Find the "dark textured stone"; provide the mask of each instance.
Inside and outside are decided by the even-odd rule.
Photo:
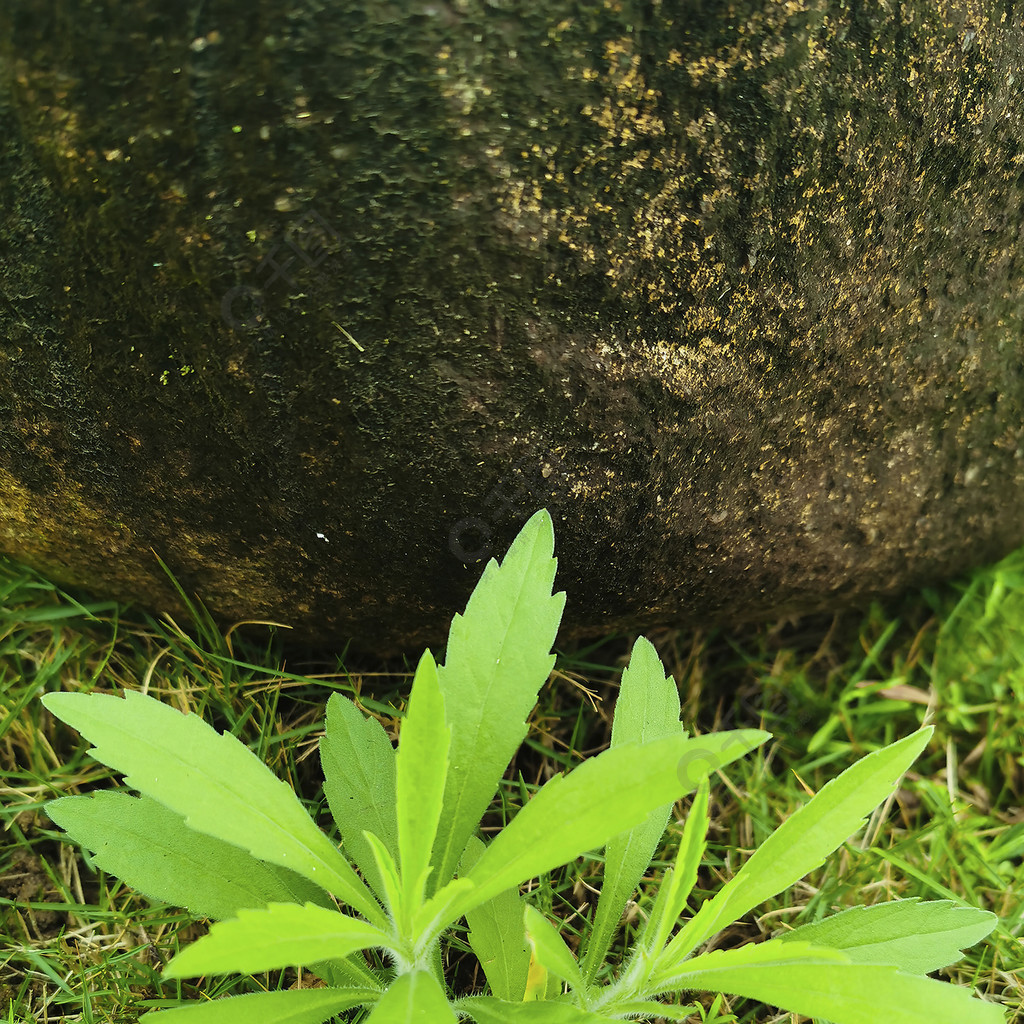
[[[535,507],[551,508],[568,607],[564,634],[827,608],[934,579],[999,555],[1024,540],[1022,323],[1024,264],[1024,31],[1019,5],[987,2],[537,2],[241,3],[163,6],[137,0],[7,1],[0,9],[0,550],[96,592],[179,610],[153,552],[223,619],[275,618],[313,637],[410,647],[441,640],[480,572],[473,558],[504,546]]]

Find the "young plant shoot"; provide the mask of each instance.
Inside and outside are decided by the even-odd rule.
[[[180,1004],[143,1015],[148,1024],[317,1024],[350,1010],[371,1024],[446,1024],[467,1018],[480,1024],[582,1024],[629,1019],[703,1020],[688,992],[738,995],[836,1024],[995,1024],[1005,1019],[1001,1008],[926,975],[953,962],[994,927],[995,915],[948,901],[906,900],[855,908],[756,944],[704,950],[715,935],[822,864],[891,793],[930,738],[927,728],[873,752],[832,780],[785,821],[713,897],[691,908],[691,898],[706,845],[710,777],[769,737],[753,728],[693,737],[681,726],[678,691],[647,639],[638,639],[622,677],[609,749],[545,783],[489,843],[478,832],[510,761],[527,734],[527,718],[555,662],[551,653],[565,598],[551,592],[555,571],[552,520],[541,510],[525,525],[500,565],[490,560],[463,613],[454,617],[443,666],[427,650],[418,663],[396,750],[380,724],[338,693],[330,696],[320,750],[328,803],[343,842],[339,849],[313,822],[294,793],[236,738],[143,694],[50,693],[42,698],[47,709],[93,743],[92,756],[122,774],[136,797],[119,790],[53,800],[47,812],[71,839],[93,852],[95,863],[150,897],[215,921],[208,934],[181,951],[163,970],[166,979],[308,967],[324,986]],[[604,849],[602,892],[577,954],[519,887],[589,852]],[[694,793],[673,864],[660,880],[649,914],[626,955],[607,963],[625,909],[660,846],[676,800]],[[445,946],[462,923],[487,983],[484,994],[453,993],[442,971]]]

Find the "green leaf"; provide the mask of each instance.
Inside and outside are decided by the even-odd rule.
[[[328,701],[325,731],[320,741],[320,756],[325,779],[324,791],[347,853],[376,892],[383,895],[374,857],[363,835],[364,829],[378,836],[394,858],[398,858],[396,803],[396,753],[380,722],[364,713],[350,700],[335,692]]]
[[[186,1005],[174,1008],[146,1013],[138,1020],[147,1024],[321,1024],[336,1014],[350,1008],[374,1002],[381,994],[370,989],[322,988],[256,993]]]
[[[419,908],[414,917],[412,932],[417,936],[417,949],[421,951],[440,936],[441,932],[453,922],[466,913],[462,906],[465,902],[476,907],[476,902],[469,897],[475,887],[473,882],[466,878],[456,878]]]
[[[625,906],[650,863],[664,834],[672,807],[669,803],[656,809],[638,826],[611,839],[607,845],[601,890],[592,928],[587,937],[582,970],[588,980],[593,980],[611,944]],[[623,673],[614,714],[611,742],[612,748],[634,741],[643,742],[686,733],[680,726],[680,702],[675,681],[665,673],[654,646],[645,638],[640,636],[635,642],[628,666]]]
[[[551,595],[556,563],[553,557],[553,534],[550,516],[543,509],[529,520],[514,541],[500,567],[492,558],[468,601],[464,615],[456,614],[452,622],[444,666],[438,670],[447,721],[452,731],[442,820],[435,843],[431,889],[435,890],[451,879],[467,842],[474,833],[497,788],[504,770],[527,734],[526,720],[555,661],[549,653],[561,618],[565,594]]]
[[[700,1007],[694,1004],[684,1005],[667,1004],[652,1000],[637,1000],[629,1003],[616,1003],[617,1019],[639,1017],[646,1019],[650,1017],[688,1024],[694,1024]],[[715,1020],[721,1019],[715,1016]]]
[[[258,858],[293,870],[359,910],[371,921],[383,923],[380,908],[358,876],[307,814],[297,797],[239,739],[228,733],[220,734],[196,715],[187,715],[137,691],[126,691],[124,699],[108,695],[63,692],[46,694],[41,700],[52,714],[74,727],[93,743],[92,756],[125,775],[125,783],[183,816],[188,827],[246,850]]]
[[[104,790],[88,796],[63,797],[46,804],[45,811],[75,841],[93,851],[98,867],[116,876],[151,899],[187,908],[193,916],[220,919],[234,916],[240,908],[257,908],[272,902],[293,902],[307,899],[306,882],[285,869],[270,867],[237,847],[186,827],[184,818],[148,797],[134,798],[123,792]]]
[[[523,922],[524,904],[517,887],[505,890],[466,914],[469,944],[481,965],[493,995],[501,999],[517,1002],[523,999],[530,962],[530,955]],[[472,837],[459,866],[459,874],[466,874],[486,847],[479,839]]]
[[[604,1024],[613,1019],[602,1014],[585,1010],[567,1002],[539,1001],[513,1003],[486,996],[473,996],[459,1001],[458,1008],[470,1014],[471,1019],[480,1024]]]
[[[894,966],[907,973],[927,974],[960,960],[963,950],[973,945],[990,933],[999,920],[994,914],[948,901],[920,902],[918,897],[879,904],[871,907],[854,907],[818,922],[806,924],[780,936],[780,942],[803,941],[844,951],[856,963]]]
[[[809,801],[785,820],[712,899],[706,902],[666,949],[658,966],[670,970],[701,943],[761,903],[782,891],[822,864],[826,857],[860,828],[866,816],[892,793],[903,774],[924,748],[932,732],[930,726],[864,757],[828,783]]]
[[[440,819],[448,762],[450,730],[445,721],[444,702],[438,685],[437,668],[428,649],[421,658],[416,672],[406,713],[402,723],[397,756],[397,810],[402,888],[403,924],[408,928],[410,915],[422,902],[432,847]]]
[[[259,861],[241,849],[188,828],[181,816],[146,797],[135,798],[121,791],[103,790],[90,795],[60,798],[46,805],[47,813],[75,840],[95,852],[95,863],[153,899],[188,908],[193,917],[232,918],[240,908],[261,908],[272,902],[331,902],[321,889],[287,869]],[[311,970],[334,987],[361,986],[374,983],[366,964],[348,960],[310,964]]]
[[[679,766],[693,763],[689,757],[697,746],[705,758],[719,766],[736,759],[769,736],[760,730],[740,730],[691,738],[674,736],[644,744],[634,743],[612,748],[582,763],[566,777],[558,776],[548,781],[487,848],[466,877],[476,885],[454,904],[455,917],[502,891],[571,860],[646,819],[652,810],[688,792],[692,770],[681,780]]]
[[[547,918],[532,906],[526,904],[524,912],[524,924],[527,936],[534,952],[534,959],[552,975],[567,982],[574,991],[582,991],[586,986],[578,963],[559,932]]]
[[[380,1000],[367,1020],[367,1024],[456,1024],[456,1016],[437,980],[427,972],[418,971],[400,975]]]
[[[844,952],[823,947],[812,946],[808,943],[793,943],[785,945],[776,939],[758,943],[750,943],[731,949],[718,949],[695,956],[685,961],[674,970],[652,980],[650,991],[655,994],[682,990],[705,991],[728,991],[717,987],[716,977],[741,975],[742,971],[766,965],[775,968],[794,963],[834,966],[852,963]]]
[[[391,854],[380,839],[372,833],[366,832],[364,836],[375,858],[378,875],[381,881],[383,897],[393,916],[402,903],[401,882],[398,867]]]
[[[636,943],[637,954],[642,950],[653,966],[653,960],[662,950],[684,910],[697,878],[699,867],[706,848],[706,836],[709,823],[709,784],[706,778],[701,783],[685,823],[674,867],[665,873],[655,899],[655,905]]]
[[[361,920],[311,904],[276,903],[259,910],[241,909],[236,918],[213,924],[208,935],[197,940],[172,959],[162,973],[165,979],[236,972],[249,973],[308,965],[320,961],[339,960],[358,950],[375,947],[386,948],[390,942],[389,935]]]
[[[931,979],[900,973],[896,968],[852,963],[844,953],[800,942],[768,941],[731,950],[717,950],[686,961],[687,969],[665,979],[658,991],[695,990],[718,992],[754,999],[795,1013],[840,1024],[877,1024],[881,1018],[888,1024],[1001,1024],[1006,1019],[1001,1007],[972,998],[965,989]]]
[[[308,965],[308,970],[322,980],[331,988],[351,988],[368,989],[375,992],[380,991],[381,979],[367,964],[365,956],[359,952],[349,957],[327,961],[319,961]]]

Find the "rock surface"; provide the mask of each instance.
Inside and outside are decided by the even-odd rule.
[[[1024,106],[1021,10],[987,2],[738,2],[726,5],[548,0],[511,6],[482,0],[202,5],[186,17],[138,0],[86,0],[75,6],[7,0],[0,18],[0,550],[63,580],[156,609],[181,610],[154,553],[224,621],[273,618],[313,638],[411,649],[441,642],[492,548],[498,555],[537,506],[551,509],[567,609],[562,636],[829,608],[928,581],[996,557],[1024,541]]]

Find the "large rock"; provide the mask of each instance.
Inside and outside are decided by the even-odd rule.
[[[1022,317],[1024,310],[1024,33],[1019,9],[989,2],[633,2],[443,0],[259,3],[231,0],[179,10],[142,0],[84,0],[74,5],[8,0],[0,9],[0,245],[0,549],[59,578],[158,608],[179,608],[153,552],[223,619],[273,618],[312,636],[412,647],[442,640],[491,546],[498,553],[537,506],[552,509],[569,633],[820,609],[929,580],[997,556],[1024,540]]]

